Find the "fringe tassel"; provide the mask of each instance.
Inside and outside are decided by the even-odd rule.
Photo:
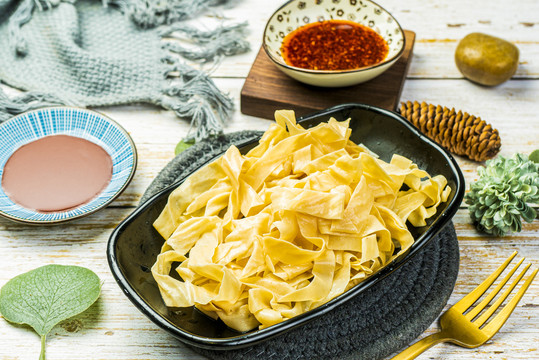
[[[186,140],[193,140],[198,141],[209,136],[222,133],[224,120],[228,119],[233,108],[233,101],[229,96],[221,92],[210,77],[205,73],[199,70],[193,68],[171,57],[168,57],[163,60],[169,64],[169,66],[164,76],[169,76],[174,72],[179,72],[179,78],[177,82],[172,82],[162,90],[163,97],[158,101],[160,105],[175,112],[178,117],[191,119],[191,125]],[[191,134],[193,129],[195,129],[195,133]]]
[[[14,116],[27,111],[48,106],[63,105],[65,102],[53,95],[49,94],[34,92],[27,92],[10,99],[0,87],[0,122],[7,120]]]
[[[176,57],[169,55],[163,61],[169,64],[165,77],[170,77],[171,73],[178,72],[179,81],[170,85],[164,90],[160,105],[167,109],[171,109],[181,118],[187,118],[191,120],[190,129],[185,141],[193,140],[198,141],[213,135],[221,134],[223,130],[223,124],[229,117],[234,105],[230,97],[220,91],[208,74],[183,63]],[[162,37],[170,37],[178,39],[178,35],[182,35],[198,48],[187,49],[176,42],[167,41],[163,45],[163,49],[171,53],[176,53],[189,60],[200,60],[207,62],[224,55],[228,56],[245,52],[249,50],[249,44],[245,39],[247,23],[238,24],[227,26],[220,26],[212,30],[205,31],[179,23],[161,27],[158,34]]]
[[[28,46],[26,40],[22,37],[20,28],[29,21],[31,20],[32,14],[36,4],[35,4],[34,0],[24,0],[20,5],[15,11],[11,17],[8,24],[8,40],[10,49],[20,56],[25,56],[28,50]]]
[[[201,12],[209,9],[210,7],[229,3],[234,0],[163,0],[159,1],[151,0],[107,0],[113,3],[125,3],[119,7],[127,9],[126,13],[137,25],[143,28],[152,28],[161,25],[174,23],[194,16]]]
[[[16,55],[24,57],[28,51],[28,45],[26,40],[21,33],[21,27],[31,20],[33,11],[36,7],[41,11],[49,9],[59,4],[60,0],[24,0],[10,17],[8,25],[8,34],[9,38],[8,40],[10,48]]]
[[[219,56],[229,56],[247,52],[251,48],[245,38],[247,26],[246,22],[227,26],[220,26],[212,30],[204,31],[191,26],[179,23],[163,27],[159,32],[162,37],[172,37],[177,39],[180,38],[173,33],[178,33],[184,36],[197,46],[197,48],[189,48],[182,45],[177,42],[166,42],[163,46],[163,48],[178,54],[187,59],[195,61],[202,61],[207,62],[213,60]]]

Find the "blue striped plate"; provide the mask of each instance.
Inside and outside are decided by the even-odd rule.
[[[99,113],[84,109],[65,107],[52,107],[26,112],[0,124],[0,184],[5,164],[15,150],[26,144],[46,136],[63,134],[82,138],[101,146],[111,156],[113,164],[113,170],[112,178],[108,186],[96,197],[89,202],[70,210],[58,212],[42,213],[22,207],[11,200],[0,186],[0,215],[16,221],[35,224],[54,224],[78,218],[92,213],[104,207],[114,200],[128,185],[134,174],[137,162],[137,155],[135,145],[128,133],[116,122]]]

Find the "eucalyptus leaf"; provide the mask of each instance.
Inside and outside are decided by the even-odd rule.
[[[100,295],[101,282],[97,275],[89,269],[77,266],[47,265],[17,276],[6,283],[0,291],[0,312],[5,319],[13,323],[30,325],[41,337],[42,346],[40,359],[45,359],[45,338],[52,328],[58,323],[82,312],[92,305]]]
[[[193,145],[194,145],[194,141],[186,141],[182,140],[176,145],[175,150],[175,155],[177,155],[184,151]]]

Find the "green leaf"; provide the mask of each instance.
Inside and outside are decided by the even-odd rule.
[[[77,266],[47,265],[17,276],[6,283],[0,291],[0,312],[5,319],[13,323],[29,325],[42,337],[42,350],[40,359],[44,359],[45,337],[56,324],[82,312],[92,305],[99,298],[101,284],[97,275],[89,269]]]
[[[176,145],[175,150],[175,155],[177,155],[184,151],[193,145],[194,145],[194,141],[186,141],[182,140]]]
[[[539,149],[535,149],[529,156],[529,160],[535,163],[539,164]]]

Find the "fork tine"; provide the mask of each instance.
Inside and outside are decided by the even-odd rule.
[[[535,277],[538,271],[536,268],[524,283],[516,294],[496,316],[482,329],[488,336],[492,337],[503,325],[509,317],[528,288]]]
[[[505,285],[517,270],[524,260],[523,257],[512,269],[496,287],[496,288],[489,293],[479,304],[472,308],[469,312],[464,315],[470,322],[486,307]]]
[[[468,308],[474,304],[476,300],[480,298],[483,294],[492,284],[499,276],[505,269],[512,260],[517,254],[516,250],[509,258],[505,260],[503,264],[482,283],[480,284],[472,291],[453,306],[454,309],[462,313],[464,313]]]
[[[523,269],[517,277],[512,283],[492,305],[476,320],[473,323],[479,327],[483,325],[497,309],[501,306],[503,302],[509,295],[518,284],[530,267],[531,263]]]

